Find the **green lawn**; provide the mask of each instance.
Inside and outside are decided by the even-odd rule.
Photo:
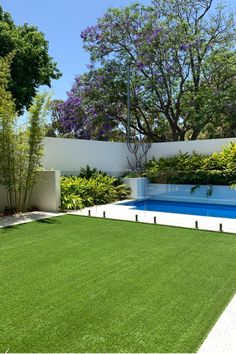
[[[0,230],[0,352],[92,352],[195,352],[213,325],[236,291],[236,235],[224,234],[143,224],[73,216],[64,216]]]

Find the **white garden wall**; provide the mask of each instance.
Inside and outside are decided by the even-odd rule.
[[[146,195],[146,191],[148,184],[148,179],[144,177],[140,177],[138,178],[124,178],[123,181],[131,190],[131,192],[130,197],[135,199],[144,198]]]
[[[112,175],[120,175],[129,168],[127,160],[127,156],[133,163],[133,157],[127,148],[126,143],[122,143],[94,141],[54,138],[44,138],[44,155],[42,162],[44,169],[53,171],[43,171],[39,173],[39,176],[31,198],[31,205],[37,206],[40,210],[51,211],[58,211],[60,204],[60,173],[69,175],[72,174],[78,174],[81,167],[88,165],[92,168],[95,167]],[[210,154],[220,150],[231,142],[236,142],[236,138],[229,138],[227,139],[199,140],[194,141],[159,143],[153,143],[151,149],[149,150],[148,157],[150,160],[153,156],[156,158],[174,155],[180,151],[183,153],[187,152],[191,154],[194,150],[199,153]],[[0,210],[4,209],[6,205],[6,196],[3,188],[0,185]],[[227,196],[228,202],[232,198]],[[151,192],[155,193],[151,195],[156,194],[156,190]],[[179,193],[183,193],[182,189]]]
[[[60,194],[61,196],[60,187],[60,171],[39,171],[38,174],[35,186],[34,186],[30,200],[30,206],[36,206],[39,210],[44,211],[48,211],[55,212],[59,210],[60,206]],[[6,194],[4,189],[0,184],[0,210],[4,210],[7,204]]]
[[[60,170],[62,174],[71,175],[69,174],[75,175],[79,174],[80,168],[88,165],[93,168],[104,171],[112,175],[119,175],[124,171],[128,169],[127,156],[133,159],[129,152],[125,143],[109,142],[81,140],[61,138],[45,138],[44,143],[44,156],[42,162],[44,168],[48,170],[53,169]]]
[[[38,177],[31,196],[30,202],[31,206],[37,206],[38,209],[42,211],[48,211],[55,212],[60,209],[61,201],[60,177],[60,171],[38,171]]]
[[[133,161],[133,157],[129,151],[128,151],[126,143],[93,141],[59,138],[45,138],[44,143],[44,156],[42,161],[43,167],[47,170],[53,169],[61,171],[61,174],[73,174],[77,175],[81,167],[88,165],[92,168],[95,167],[100,170],[105,171],[110,174],[115,176],[120,175],[129,168],[127,160],[128,156],[131,162]],[[230,142],[236,142],[236,138],[229,138],[227,139],[215,139],[177,142],[157,143],[153,143],[148,153],[148,159],[171,156],[176,154],[180,151],[183,153],[187,152],[191,154],[194,151],[205,154],[210,154],[214,152],[219,151],[225,146],[229,145]]]
[[[133,157],[128,150],[126,143],[122,143],[95,141],[69,139],[51,138],[45,138],[44,143],[44,157],[42,162],[45,169],[53,169],[60,170],[62,174],[73,175],[77,175],[81,167],[88,165],[92,168],[96,168],[116,176],[122,175],[129,167],[127,161],[127,156],[132,163]],[[231,142],[236,142],[236,138],[229,138],[227,139],[220,139],[159,143],[153,143],[148,153],[148,159],[172,156],[180,152],[184,153],[186,152],[190,154],[194,152],[205,154],[211,154],[214,152],[220,151]],[[150,185],[147,189],[147,195],[152,196],[174,199],[182,196],[183,200],[194,200],[209,201],[209,198],[206,198],[206,187],[202,187],[196,191],[194,195],[190,194],[191,186],[182,186]],[[236,198],[236,191],[232,191],[227,187],[217,187],[216,185],[214,195],[210,198],[212,202],[221,202],[222,196],[225,203],[233,203]],[[132,196],[136,198],[140,193],[141,189],[132,185]]]
[[[194,151],[198,153],[205,154],[211,154],[222,150],[222,148],[228,145],[232,142],[236,143],[236,138],[225,138],[223,139],[217,139],[197,140],[193,141],[173,142],[157,143],[153,143],[148,153],[148,159],[154,157],[157,159],[161,157],[166,157],[175,155],[179,153],[179,152],[192,154]]]

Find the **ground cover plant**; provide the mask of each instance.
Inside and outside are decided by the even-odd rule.
[[[158,160],[154,158],[146,163],[143,175],[148,177],[153,182],[185,184],[197,184],[228,185],[234,185],[236,181],[236,143],[231,143],[230,145],[225,147],[222,151],[213,153],[212,155],[205,155],[196,153],[190,154],[180,152],[174,156],[163,158],[163,157]]]
[[[85,207],[103,204],[111,203],[115,201],[120,200],[127,199],[130,194],[130,189],[126,186],[117,178],[108,176],[104,172],[98,171],[95,169],[90,169],[88,165],[86,168],[82,168],[81,172],[79,177],[74,176],[68,177],[65,176],[61,177],[61,203],[62,209],[80,209]]]
[[[21,352],[195,352],[215,322],[236,291],[236,239],[234,235],[135,223],[65,215],[67,216],[6,228],[0,230],[0,319],[0,352]]]

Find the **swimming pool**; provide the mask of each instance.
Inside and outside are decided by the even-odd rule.
[[[140,200],[131,201],[118,204],[123,205],[130,206],[130,209],[135,210],[149,211],[153,211],[169,213],[175,213],[192,215],[216,217],[229,218],[236,219],[236,205],[231,205],[203,203],[183,202],[169,201],[149,199]]]

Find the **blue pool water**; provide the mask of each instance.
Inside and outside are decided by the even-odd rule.
[[[137,210],[150,211],[154,211],[163,212],[184,214],[216,217],[229,218],[236,218],[236,205],[211,204],[205,203],[182,202],[157,200],[149,199],[145,199],[145,200],[125,202],[118,205],[127,205],[131,207],[131,209]]]

